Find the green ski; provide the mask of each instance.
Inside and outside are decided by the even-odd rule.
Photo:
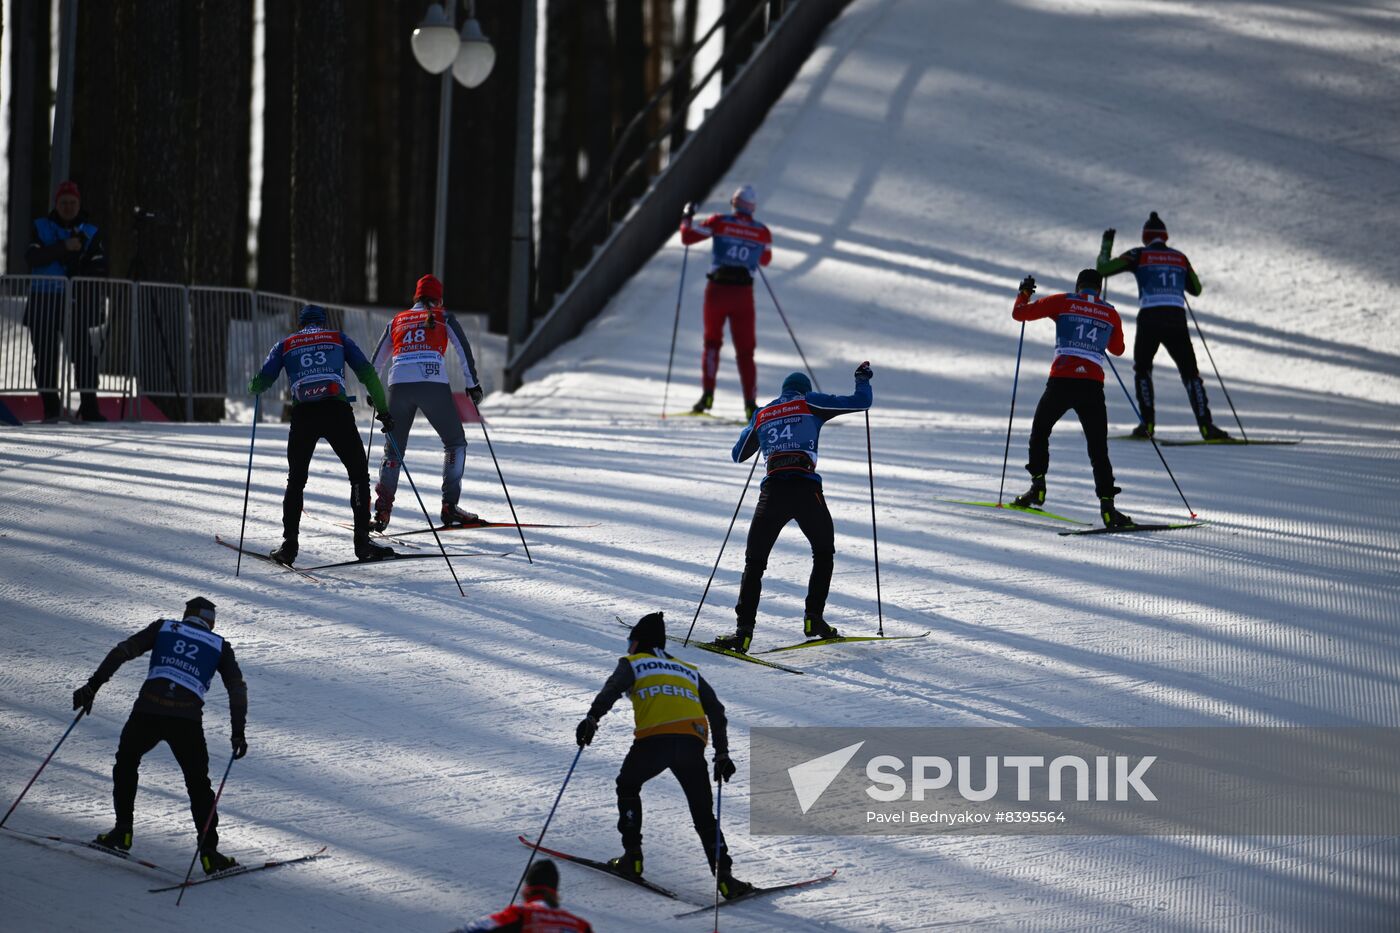
[[[940,499],[939,501],[948,503],[997,509],[1021,513],[1079,525],[1088,525],[1089,523],[1034,508],[1017,506],[1007,503],[1002,504],[991,502]]]
[[[753,655],[720,647],[712,643],[704,642],[697,642],[692,646],[714,653],[796,674],[802,674],[803,671],[774,662],[762,659]]]
[[[820,646],[853,642],[900,640],[920,639],[928,636],[931,632],[925,632],[919,635],[903,636],[842,636],[834,638],[818,639],[811,639],[803,642],[757,652],[759,654],[767,654]]]

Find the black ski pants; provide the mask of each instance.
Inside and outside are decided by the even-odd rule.
[[[1155,424],[1155,400],[1152,376],[1153,361],[1159,347],[1164,347],[1177,366],[1195,416],[1199,424],[1209,424],[1211,420],[1204,384],[1200,375],[1186,320],[1187,314],[1184,308],[1168,307],[1142,308],[1138,315],[1134,346],[1135,391],[1140,416],[1144,423]]]
[[[709,784],[710,774],[704,753],[705,743],[695,735],[663,734],[635,740],[624,760],[616,782],[619,816],[618,827],[625,850],[640,851],[642,844],[642,807],[640,795],[643,784],[668,769],[673,773],[685,794],[694,827],[702,843],[711,871],[715,869],[715,849],[717,830]],[[720,837],[719,867],[722,874],[729,874],[731,862],[724,839]]]
[[[1094,476],[1096,493],[1099,497],[1112,497],[1119,491],[1114,484],[1114,476],[1108,452],[1106,407],[1102,382],[1090,379],[1050,377],[1035,411],[1029,443],[1029,461],[1025,467],[1033,477],[1045,474],[1048,469],[1050,436],[1057,422],[1070,410],[1074,410],[1083,429]]]
[[[208,753],[201,720],[139,712],[133,712],[121,732],[113,771],[113,795],[117,826],[132,827],[141,759],[163,741],[167,743],[182,770],[197,834],[202,831],[214,808],[215,796],[208,773]],[[203,850],[216,850],[218,841],[217,825],[218,819],[215,813],[203,842]]]
[[[61,381],[60,360],[60,342],[75,370],[76,384],[81,393],[82,411],[96,411],[97,359],[92,351],[90,329],[100,323],[97,311],[89,302],[75,299],[72,305],[72,320],[65,323],[64,294],[39,292],[30,295],[24,316],[24,324],[29,328],[35,359],[33,371],[46,418],[61,414],[61,401],[57,390]]]
[[[351,501],[354,518],[356,543],[367,540],[369,521],[369,489],[368,466],[363,443],[356,426],[352,407],[339,399],[299,404],[293,407],[287,448],[288,478],[283,504],[284,541],[295,543],[298,538],[304,490],[308,477],[309,465],[319,440],[326,439],[345,467],[351,483]]]
[[[799,474],[789,476],[777,475],[769,478],[763,486],[749,529],[746,551],[746,560],[736,610],[738,626],[752,628],[755,621],[768,559],[782,529],[794,519],[812,547],[813,562],[806,598],[806,615],[815,620],[821,620],[829,593],[834,561],[834,529],[832,519],[824,499],[821,482]]]

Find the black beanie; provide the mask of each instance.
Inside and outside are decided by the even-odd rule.
[[[554,907],[559,903],[557,892],[559,877],[557,866],[550,859],[539,859],[532,863],[526,875],[525,884],[525,897],[527,901],[533,898],[544,899]]]
[[[1089,292],[1100,293],[1102,286],[1102,276],[1094,269],[1084,269],[1078,274],[1075,287],[1076,292]]]
[[[198,618],[205,622],[212,631],[214,626],[216,605],[206,598],[202,597],[195,597],[185,604],[184,618]]]
[[[1144,224],[1142,236],[1145,244],[1157,239],[1166,240],[1168,235],[1166,226],[1154,210]]]
[[[663,647],[666,640],[665,626],[663,613],[655,612],[642,617],[639,621],[629,632],[629,641],[636,642],[638,650]]]

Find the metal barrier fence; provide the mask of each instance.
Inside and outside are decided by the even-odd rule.
[[[76,394],[80,417],[96,410],[110,420],[158,418],[189,421],[250,420],[252,403],[247,387],[275,343],[296,329],[297,313],[307,302],[299,298],[244,289],[137,282],[116,279],[0,276],[0,421],[36,421],[46,416],[66,417]],[[396,310],[327,305],[330,325],[344,330],[370,358]],[[505,338],[485,333],[485,315],[457,314],[475,352],[479,377],[487,391],[500,386]],[[281,420],[289,398],[284,375],[263,395],[263,418]],[[454,392],[466,389],[460,364],[451,357],[447,369]],[[367,411],[367,392],[355,393]]]

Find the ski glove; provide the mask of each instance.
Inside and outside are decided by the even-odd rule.
[[[716,782],[722,781],[727,782],[733,777],[737,770],[735,765],[727,753],[717,753],[714,762],[714,777]]]
[[[243,733],[239,732],[232,735],[231,739],[232,751],[232,756],[235,760],[240,759],[246,755],[248,750],[248,744]]]
[[[382,433],[390,433],[393,429],[394,423],[391,414],[387,411],[378,411],[375,417],[382,423]]]
[[[1036,283],[1033,276],[1027,275],[1021,282],[1019,286],[1019,292],[1028,295],[1034,294],[1036,287]]]
[[[73,692],[73,710],[82,709],[85,714],[91,714],[92,706],[97,690],[97,689],[90,684],[86,684]]]
[[[693,219],[695,212],[695,206],[693,202],[687,202],[683,208],[683,219],[687,221]]]
[[[1103,244],[1110,249],[1114,241],[1116,234],[1116,229],[1112,228],[1107,228],[1103,234]]]
[[[478,405],[484,396],[484,393],[480,386],[474,386],[469,389],[468,393],[474,405]]]
[[[576,739],[579,746],[582,747],[588,746],[592,741],[596,733],[597,725],[597,721],[590,716],[581,720],[576,729]]]
[[[870,381],[873,375],[873,370],[871,369],[869,361],[865,361],[856,368],[854,375],[856,380],[860,382],[866,382]]]

